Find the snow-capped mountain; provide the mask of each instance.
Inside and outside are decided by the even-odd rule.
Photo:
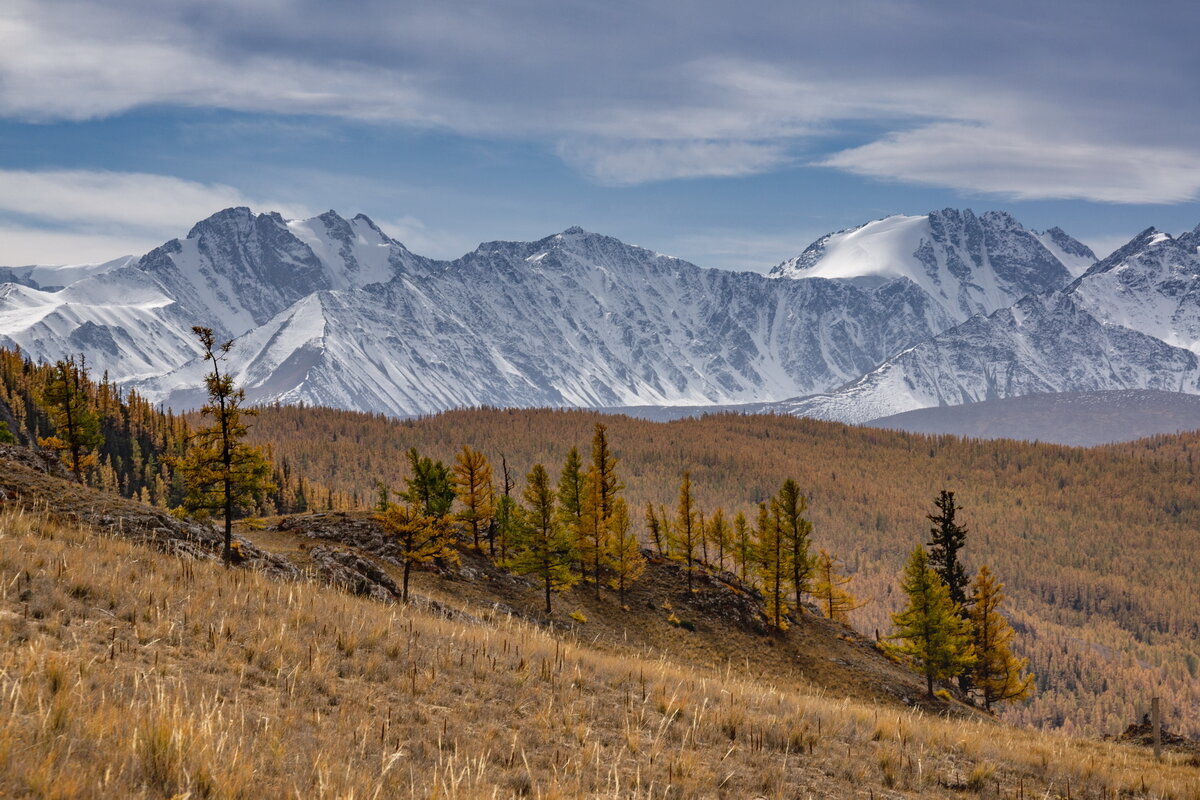
[[[1042,293],[1063,287],[1097,261],[1091,250],[1056,227],[1041,234],[1027,230],[1007,213],[994,211],[977,216],[970,210],[945,209],[922,216],[892,216],[820,238],[798,256],[775,267],[769,275],[780,278],[826,278],[870,284],[904,278],[916,284],[958,322],[978,313],[988,313],[1010,306],[1026,295]]]
[[[893,357],[837,391],[781,403],[779,411],[857,423],[915,409],[1042,393],[1142,389],[1200,394],[1200,254],[1195,231],[1177,239],[1150,228],[1059,291],[1026,297],[1009,308],[971,319]]]
[[[758,274],[707,269],[575,228],[536,242],[490,242],[454,262],[392,259],[390,281],[310,292],[240,338],[235,350],[236,377],[255,401],[302,402],[404,415],[467,405],[580,406],[740,402],[808,393],[838,386],[892,353],[954,323],[911,282],[901,280],[870,288],[829,280],[775,281]],[[138,384],[140,391],[182,407],[194,404],[204,364],[194,361],[166,375]]]
[[[82,352],[93,370],[181,409],[197,405],[203,372],[191,326],[204,324],[237,341],[230,365],[254,402],[301,402],[405,416],[470,405],[543,406],[723,405],[772,402],[775,410],[861,422],[910,409],[1041,392],[1144,388],[1198,393],[1200,230],[1175,238],[1150,230],[1104,261],[1059,229],[1030,232],[1005,213],[944,210],[921,217],[892,217],[823,238],[767,275],[706,269],[575,227],[535,242],[489,242],[455,261],[435,261],[413,254],[363,215],[348,220],[331,211],[305,221],[238,208],[221,211],[146,255],[95,266],[0,268],[0,340],[44,361]]]

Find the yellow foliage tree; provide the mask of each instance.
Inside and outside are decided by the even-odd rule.
[[[620,606],[625,607],[625,596],[628,586],[642,575],[646,567],[646,560],[641,551],[640,544],[631,528],[628,510],[625,500],[619,497],[614,502],[612,520],[610,530],[610,545],[606,555],[606,564],[613,576],[610,583],[617,590]]]
[[[787,595],[787,584],[792,571],[791,553],[778,504],[772,503],[770,510],[764,502],[759,508],[757,537],[758,541],[759,572],[766,608],[766,614],[769,624],[778,631],[787,630],[786,616],[790,610]]]
[[[480,547],[480,531],[488,529],[495,510],[493,475],[492,469],[483,453],[473,450],[464,444],[457,455],[453,473],[453,479],[456,496],[464,508],[457,516],[471,530],[473,545],[477,551]],[[495,557],[495,535],[489,537],[489,553]]]
[[[837,566],[837,559],[822,548],[819,552],[815,561],[815,580],[812,587],[812,595],[820,607],[830,619],[848,624],[848,612],[864,606],[866,602],[860,602],[844,588],[852,581],[851,577],[841,574]]]
[[[971,586],[972,605],[969,612],[976,661],[971,671],[973,688],[989,711],[994,703],[1028,698],[1034,691],[1034,674],[1026,672],[1029,659],[1019,659],[1012,655],[1010,645],[1014,636],[1014,630],[998,611],[1004,600],[1003,585],[994,579],[988,567],[984,565],[980,569]]]
[[[415,501],[403,504],[392,504],[384,511],[374,516],[385,532],[397,546],[397,556],[402,568],[402,600],[408,603],[410,574],[413,566],[431,562],[435,559],[441,558],[457,562],[458,554],[453,545],[453,529],[446,517],[423,513],[423,509]]]

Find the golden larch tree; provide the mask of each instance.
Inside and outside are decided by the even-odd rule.
[[[481,550],[480,531],[492,531],[490,524],[494,514],[495,500],[492,468],[483,453],[473,450],[464,444],[457,455],[453,471],[454,490],[463,509],[457,516],[471,531],[474,549]],[[495,533],[488,536],[490,556],[495,556]]]
[[[1028,659],[1018,659],[1011,653],[1011,643],[1015,635],[1011,626],[999,611],[1004,600],[1003,585],[995,579],[985,564],[980,569],[971,586],[972,605],[969,614],[976,660],[971,671],[973,691],[982,699],[985,709],[990,710],[994,703],[1028,698],[1033,693],[1035,676],[1027,671]]]
[[[672,530],[671,544],[672,557],[684,561],[688,590],[690,592],[694,591],[694,573],[696,569],[699,534],[695,507],[691,487],[690,472],[684,471],[680,487],[677,514]]]
[[[454,533],[447,517],[426,513],[420,503],[411,501],[401,504],[392,504],[384,511],[375,515],[385,533],[396,546],[398,559],[402,569],[402,600],[408,603],[410,574],[414,566],[431,562],[435,559],[445,559],[456,563],[459,555],[453,545]]]
[[[851,582],[852,578],[840,572],[837,564],[839,560],[822,548],[815,559],[814,576],[812,595],[828,618],[840,622],[849,624],[848,612],[863,607],[864,602],[859,602],[845,587]]]
[[[777,503],[768,504],[762,503],[759,508],[757,537],[758,541],[759,575],[763,591],[768,622],[775,629],[781,631],[787,628],[787,615],[790,610],[787,597],[787,584],[792,571],[791,552],[787,541],[780,510]]]
[[[629,586],[645,572],[646,560],[641,551],[640,544],[632,529],[627,506],[624,498],[617,497],[614,502],[610,533],[610,545],[606,554],[606,564],[612,574],[610,585],[618,591],[619,604],[624,608],[626,592]]]

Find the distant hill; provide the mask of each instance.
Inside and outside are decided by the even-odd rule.
[[[1089,446],[1130,441],[1150,436],[1200,429],[1200,396],[1152,390],[1117,390],[1113,391],[1039,394],[960,405],[919,409],[872,420],[866,426],[928,434],[948,434],[985,439],[1012,439],[1078,446]]]

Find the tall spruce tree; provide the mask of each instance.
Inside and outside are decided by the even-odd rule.
[[[956,505],[953,491],[942,490],[934,502],[938,513],[927,515],[927,519],[931,522],[928,559],[930,567],[934,569],[948,588],[951,600],[965,612],[969,599],[967,593],[968,578],[959,558],[959,552],[965,544],[967,528],[955,522],[955,514],[963,508]]]
[[[406,490],[399,494],[401,498],[418,509],[421,514],[441,519],[450,513],[455,496],[449,469],[443,462],[420,455],[416,448],[412,448],[407,452],[411,474],[405,479]]]
[[[243,409],[244,391],[236,387],[232,375],[222,369],[232,345],[232,339],[217,346],[214,332],[208,327],[196,326],[192,330],[198,337],[204,350],[204,359],[211,362],[212,370],[205,377],[204,384],[209,398],[201,409],[201,414],[212,419],[211,424],[196,431],[188,440],[186,454],[175,463],[187,489],[182,504],[187,511],[204,513],[221,512],[224,522],[224,560],[227,565],[233,560],[232,525],[235,511],[251,510],[264,494],[274,489],[270,479],[272,470],[261,450],[244,443],[249,428],[244,418],[256,414],[255,409]]]
[[[909,659],[926,678],[927,696],[932,698],[934,681],[954,678],[970,668],[974,661],[970,626],[961,613],[961,608],[950,599],[949,589],[938,573],[930,567],[927,553],[918,546],[910,557],[903,576],[901,587],[908,599],[907,607],[891,617],[897,630],[888,639],[899,643],[887,647],[892,653]]]
[[[1034,674],[1026,672],[1029,659],[1018,659],[1010,652],[1014,631],[999,610],[1004,600],[1003,585],[994,579],[988,567],[983,565],[972,583],[972,606],[969,613],[976,661],[971,671],[972,686],[989,712],[994,703],[1022,699],[1030,696],[1034,689]]]
[[[573,586],[580,578],[574,567],[577,561],[574,537],[565,527],[555,508],[555,494],[551,486],[549,476],[543,465],[537,463],[528,475],[519,514],[521,523],[514,528],[511,545],[513,553],[505,563],[508,568],[519,574],[535,576],[543,587],[545,613],[552,614],[552,593]]]
[[[583,538],[583,512],[586,489],[586,475],[583,469],[581,457],[577,447],[572,447],[569,451],[559,476],[557,513],[564,528],[578,542]],[[581,575],[587,575],[587,565],[580,549],[575,547],[580,560],[579,571]]]

